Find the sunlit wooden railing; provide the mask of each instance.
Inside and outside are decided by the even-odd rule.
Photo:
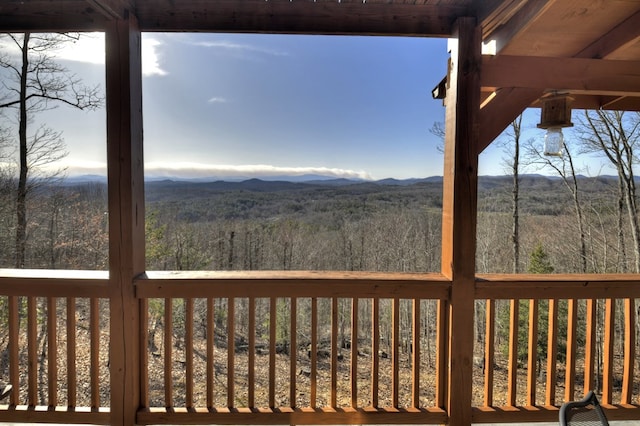
[[[638,404],[640,376],[635,366],[638,349],[636,345],[636,298],[640,297],[640,282],[637,277],[625,275],[482,275],[476,285],[477,310],[485,313],[485,327],[476,345],[476,356],[482,360],[475,367],[475,374],[485,384],[481,398],[475,398],[474,422],[498,422],[557,421],[558,408],[563,402],[582,398],[588,390],[596,390],[610,419],[635,419],[640,413]],[[507,340],[498,345],[496,328],[498,312],[508,316],[508,330],[502,333]],[[500,398],[495,395],[498,387],[502,388]]]
[[[150,273],[137,281],[137,295],[146,301],[146,324],[162,324],[160,338],[155,330],[143,339],[151,349],[143,367],[145,407],[138,414],[138,423],[242,423],[246,424],[377,423],[446,423],[444,404],[446,388],[446,319],[444,306],[449,293],[449,282],[439,275],[256,272],[255,273]],[[437,318],[436,323],[428,324],[429,318]]]
[[[3,308],[0,317],[0,352],[0,381],[12,384],[13,390],[7,400],[0,403],[0,422],[35,422],[108,424],[110,396],[108,361],[109,341],[109,330],[108,275],[104,272],[82,271],[0,270],[0,304]]]
[[[140,381],[141,404],[135,420],[141,424],[280,424],[447,423],[449,320],[446,310],[452,282],[437,274],[371,274],[328,272],[157,272],[136,279],[136,297],[140,300],[142,323]],[[637,335],[640,281],[631,275],[479,275],[476,285],[473,421],[480,423],[516,423],[557,420],[558,408],[565,400],[580,398],[588,389],[596,389],[610,420],[636,419],[640,415]],[[0,422],[110,423],[109,320],[108,278],[106,273],[59,271],[0,271],[0,373],[15,386],[12,395],[0,405]]]

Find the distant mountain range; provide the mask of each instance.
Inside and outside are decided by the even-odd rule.
[[[146,177],[145,182],[162,182],[166,184],[173,182],[177,184],[182,183],[201,183],[225,185],[227,189],[231,187],[238,188],[242,186],[249,187],[272,187],[281,186],[285,183],[297,183],[328,186],[343,186],[368,183],[380,185],[399,186],[407,186],[422,183],[440,183],[444,180],[442,176],[435,176],[424,178],[417,178],[401,179],[389,178],[371,181],[359,179],[336,178],[330,176],[314,175],[284,176],[267,176],[239,178],[238,177],[230,178],[219,177],[199,178],[164,177]],[[107,183],[106,175],[79,175],[68,177],[64,180],[65,184],[72,185],[93,182]],[[491,186],[491,182],[502,185],[506,181],[511,180],[512,176],[507,175],[489,176],[479,176],[480,186]],[[521,182],[532,181],[556,181],[561,177],[536,174],[525,174],[520,176]],[[589,177],[582,175],[578,175],[578,179],[596,179],[606,181],[617,180],[617,177],[606,175],[594,177]]]

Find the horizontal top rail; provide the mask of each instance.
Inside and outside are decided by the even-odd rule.
[[[105,298],[109,297],[108,289],[109,277],[108,271],[69,270],[29,269],[0,269],[0,295],[13,296],[56,297],[92,297]]]
[[[636,274],[479,274],[476,278],[476,299],[565,299],[612,298],[640,298],[640,275]]]
[[[420,274],[410,273],[327,272],[309,271],[241,271],[175,272],[153,271],[136,278],[136,295],[140,298],[175,297],[352,297],[370,297],[448,299],[451,282],[440,274],[428,273]]]

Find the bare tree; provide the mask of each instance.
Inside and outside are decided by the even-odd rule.
[[[616,169],[619,181],[619,195],[618,208],[620,220],[622,215],[623,204],[626,204],[633,242],[635,265],[634,272],[640,272],[640,231],[637,207],[635,179],[633,167],[637,162],[637,155],[635,151],[640,140],[640,113],[627,113],[623,111],[610,111],[597,110],[593,111],[585,111],[578,121],[578,129],[580,133],[580,138],[586,151],[604,156]],[[624,244],[624,235],[620,233],[621,243]]]
[[[512,206],[512,232],[511,236],[513,260],[512,273],[519,273],[520,256],[519,215],[519,189],[520,178],[519,174],[520,164],[520,152],[522,132],[522,113],[511,123],[507,130],[506,135],[507,140],[502,142],[509,157],[504,160],[508,168],[512,175],[512,198],[511,202]]]
[[[551,157],[544,155],[544,149],[534,140],[530,140],[527,146],[527,155],[532,165],[536,165],[554,170],[557,175],[561,178],[564,184],[571,194],[577,221],[580,250],[580,266],[582,274],[587,272],[587,254],[584,218],[575,164],[570,145],[564,142],[564,153],[562,157]]]
[[[32,168],[38,168],[56,161],[66,155],[60,133],[43,126],[30,135],[28,128],[37,113],[54,108],[61,104],[80,109],[94,109],[101,106],[102,98],[98,87],[88,87],[66,68],[54,60],[53,52],[78,39],[78,34],[38,34],[26,32],[21,34],[6,34],[0,37],[0,67],[3,71],[3,76],[0,95],[0,108],[16,110],[19,145],[19,157],[18,180],[16,195],[16,243],[15,268],[25,268],[27,217],[27,198],[29,193]]]

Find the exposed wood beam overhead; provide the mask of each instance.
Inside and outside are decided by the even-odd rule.
[[[635,111],[640,111],[640,97],[620,97],[598,96],[591,96],[578,95],[572,96],[574,99],[572,106],[573,110],[580,109],[597,109],[612,110]]]
[[[483,57],[482,87],[492,89],[503,87],[524,87],[545,90],[565,90],[581,92],[588,91],[593,93],[624,96],[640,96],[640,61],[619,61],[595,59],[530,57],[500,55]]]
[[[195,0],[187,2],[176,1],[148,2],[138,2],[136,12],[140,19],[141,29],[148,31],[168,31],[177,30],[227,32],[263,32],[313,34],[371,34],[446,37],[450,36],[454,16],[464,15],[468,8],[458,6],[373,3],[354,2],[266,1],[246,0],[242,1],[222,0],[215,1]]]
[[[612,30],[577,54],[575,57],[584,58],[604,58],[610,56],[616,52],[638,41],[640,37],[640,11],[638,11]]]
[[[504,88],[499,90],[493,100],[485,105],[480,112],[480,133],[478,141],[478,153],[482,152],[491,142],[501,134],[503,130],[537,99],[544,93],[543,90],[527,88]]]
[[[483,38],[488,33],[493,31],[521,7],[528,0],[487,0],[479,3],[477,12],[477,16],[483,30]]]
[[[133,6],[131,2],[126,0],[85,0],[88,4],[106,17],[112,19],[124,19],[127,12],[133,10]]]
[[[517,8],[516,8],[494,27],[487,28],[483,36],[485,40],[496,40],[496,51],[499,52],[509,44],[515,36],[524,31],[550,7],[555,0],[538,0],[534,1],[529,1],[524,4],[520,1]]]
[[[1,0],[0,5],[0,31],[5,32],[40,31],[65,31],[100,30],[104,29],[105,16],[95,8],[89,7],[85,1],[63,0],[50,1],[42,0],[17,1],[13,0]]]

